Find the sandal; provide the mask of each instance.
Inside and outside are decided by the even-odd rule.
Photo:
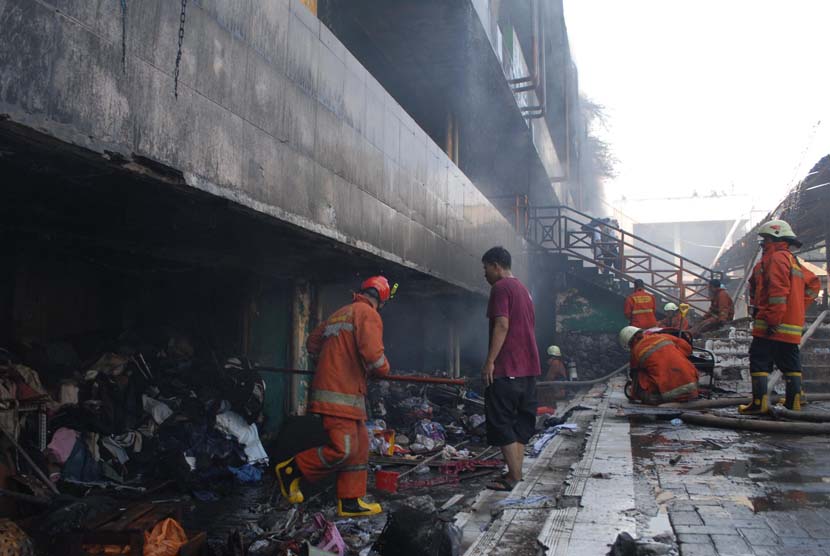
[[[512,491],[517,483],[513,481],[506,476],[502,477],[498,477],[486,485],[486,489],[497,491]]]

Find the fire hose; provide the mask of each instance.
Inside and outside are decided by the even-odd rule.
[[[556,387],[573,388],[594,385],[606,381],[616,375],[625,371],[629,368],[629,364],[627,363],[612,372],[604,376],[592,380],[574,381],[545,381],[537,382],[536,387]]]
[[[804,422],[763,420],[738,417],[727,417],[697,413],[682,413],[680,418],[683,422],[702,426],[759,432],[769,432],[789,434],[830,434],[830,423],[822,422]]]
[[[377,380],[405,382],[417,383],[438,384],[455,385],[462,386],[466,385],[466,379],[462,378],[455,378],[437,377],[418,375],[388,375],[381,377],[376,377]],[[253,367],[252,370],[256,371],[291,374],[313,375],[315,371],[300,369],[283,368],[271,367]]]
[[[674,402],[661,404],[657,407],[666,408],[680,408],[690,410],[696,410],[718,408],[734,406],[741,404],[748,404],[752,401],[749,395],[744,397],[730,397],[707,400],[702,400],[687,402]],[[826,401],[830,400],[830,394],[816,393],[809,393],[804,396],[805,401]],[[775,403],[776,400],[770,398],[770,403]],[[783,402],[783,398],[779,401]]]
[[[392,381],[416,383],[437,384],[463,386],[467,385],[467,378],[455,378],[437,377],[418,375],[387,375],[382,377],[376,377],[376,380]],[[543,381],[537,383],[537,387],[579,387],[597,384],[603,382],[620,373],[628,369],[628,364],[625,364],[614,371],[602,377],[596,379],[581,381]],[[259,371],[290,374],[313,375],[315,371],[300,369],[283,368],[269,367],[255,367],[251,370]]]
[[[467,385],[467,378],[455,378],[437,377],[418,375],[388,375],[375,378],[379,380],[416,383],[437,384],[463,386]],[[537,387],[579,387],[593,385],[603,382],[620,373],[628,369],[628,364],[625,364],[612,372],[602,377],[596,379],[581,381],[543,381],[537,383]],[[308,375],[313,375],[315,371],[300,369],[283,368],[271,367],[255,367],[251,370],[266,372]]]

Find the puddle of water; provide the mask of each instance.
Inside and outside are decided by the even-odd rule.
[[[665,473],[676,476],[690,474],[711,475],[734,478],[738,490],[748,489],[755,495],[759,490],[766,491],[763,495],[746,498],[748,506],[750,501],[755,512],[784,511],[830,507],[830,443],[827,438],[755,434],[730,432],[722,434],[707,431],[706,438],[677,433],[671,429],[641,427],[638,432],[645,433],[630,437],[635,460],[641,463],[663,461],[670,454],[683,455],[679,465],[665,468]]]

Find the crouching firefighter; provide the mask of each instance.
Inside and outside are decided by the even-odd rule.
[[[367,390],[367,375],[382,376],[389,374],[390,366],[385,356],[382,335],[383,326],[379,311],[392,295],[387,278],[376,276],[364,281],[359,292],[355,294],[352,303],[339,309],[315,329],[308,338],[307,349],[312,359],[316,359],[316,369],[312,383],[308,412],[320,415],[329,440],[326,445],[306,450],[289,459],[278,464],[275,469],[282,494],[290,503],[297,504],[305,501],[300,484],[302,479],[316,483],[331,473],[336,473],[337,513],[344,517],[373,515],[382,512],[381,504],[365,502],[362,498],[366,495],[369,452],[369,441],[366,425],[365,397]]]
[[[788,409],[797,411],[801,410],[802,384],[802,372],[800,356],[800,345],[806,309],[816,298],[821,288],[819,279],[811,272],[800,264],[798,260],[790,251],[791,246],[800,247],[801,243],[788,223],[782,220],[772,220],[761,226],[758,232],[762,239],[762,258],[755,267],[749,281],[750,302],[753,308],[753,339],[749,350],[752,387],[752,403],[738,407],[741,414],[759,414],[768,412],[767,382],[774,363],[785,376],[786,391],[785,404]]]
[[[631,351],[630,365],[631,383],[625,394],[630,398],[648,404],[657,404],[674,401],[686,401],[698,398],[698,370],[688,359],[692,351],[691,345],[683,339],[667,334],[656,333],[646,334],[639,327],[627,326],[620,331],[619,338],[620,344],[623,349]]]

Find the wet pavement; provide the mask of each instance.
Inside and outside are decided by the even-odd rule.
[[[667,422],[632,422],[631,439],[635,471],[643,479],[638,481],[638,508],[655,514],[662,505],[667,511],[683,556],[748,554],[759,556],[794,552],[800,555],[830,555],[830,439],[824,436],[775,435],[703,428],[684,424],[675,427]],[[830,410],[826,404],[815,404],[812,409]]]

